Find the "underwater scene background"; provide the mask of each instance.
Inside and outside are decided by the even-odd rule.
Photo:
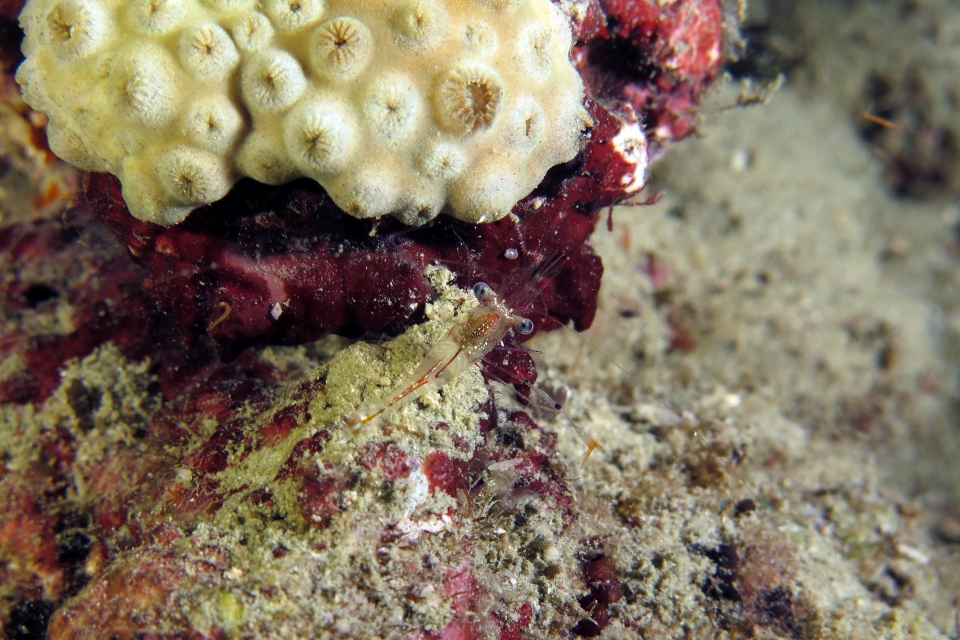
[[[960,633],[960,448],[957,374],[960,354],[960,6],[951,0],[750,0],[581,0],[494,2],[397,2],[392,24],[413,41],[439,16],[475,11],[563,14],[573,43],[565,93],[551,94],[524,75],[502,92],[586,96],[559,124],[579,135],[577,154],[536,175],[541,182],[498,221],[478,225],[442,214],[429,223],[403,202],[383,218],[359,219],[309,176],[271,186],[243,178],[212,206],[165,195],[187,218],[175,225],[130,215],[128,178],[73,168],[50,149],[67,149],[18,86],[23,1],[0,1],[0,626],[5,638],[378,638],[463,640],[485,638],[956,638]],[[180,30],[196,16],[222,15],[228,28],[253,11],[278,29],[275,42],[299,52],[293,17],[313,4],[229,0],[97,2],[133,22],[187,7],[157,41],[176,52]],[[87,14],[77,0],[35,1],[44,44],[80,41]],[[522,147],[567,134],[549,128],[526,142],[506,127],[504,159],[476,172],[499,179]],[[386,142],[363,146],[371,165],[403,155]],[[510,116],[494,91],[482,96],[489,118]],[[117,115],[101,135],[124,130],[137,118]],[[443,133],[465,147],[485,133]],[[240,47],[234,79],[239,87],[248,50]],[[253,116],[242,112],[239,129],[253,136]],[[133,92],[147,70],[122,85]]]

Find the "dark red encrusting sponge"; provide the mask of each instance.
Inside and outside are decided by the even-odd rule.
[[[515,215],[487,225],[470,225],[444,216],[422,228],[406,228],[394,220],[359,221],[341,212],[319,186],[305,179],[274,188],[243,180],[225,199],[194,212],[183,224],[168,228],[132,219],[124,205],[117,179],[105,174],[89,174],[84,183],[85,205],[116,234],[147,273],[143,284],[163,309],[175,318],[189,343],[208,333],[228,357],[250,345],[304,343],[330,333],[351,337],[369,334],[393,335],[423,319],[424,304],[434,296],[422,270],[431,263],[442,263],[458,275],[458,284],[467,289],[480,280],[488,283],[518,312],[529,314],[538,328],[560,321],[584,329],[592,322],[603,265],[587,243],[601,209],[622,198],[622,175],[632,171],[614,148],[612,138],[619,132],[620,122],[594,103],[590,108],[596,123],[581,155],[571,163],[552,169],[542,185],[514,208]]]
[[[26,0],[0,0],[0,65],[6,73],[16,68],[24,57],[19,49],[23,37],[23,33],[19,26],[18,18]]]

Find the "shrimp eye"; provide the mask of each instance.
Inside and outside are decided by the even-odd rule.
[[[532,321],[528,319],[524,318],[518,325],[517,330],[522,335],[528,335],[532,333],[534,329],[534,325]]]
[[[474,285],[473,290],[474,295],[478,299],[482,299],[493,294],[493,292],[489,285],[483,282],[479,282]]]

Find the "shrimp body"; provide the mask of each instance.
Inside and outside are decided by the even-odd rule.
[[[510,330],[515,330],[522,335],[529,335],[535,327],[530,320],[512,313],[485,283],[478,283],[473,290],[481,304],[460,317],[444,338],[435,344],[416,368],[404,381],[385,396],[366,402],[346,418],[345,425],[355,431],[372,422],[389,410],[400,408],[433,391],[438,390],[456,379],[472,364],[477,363],[487,355],[499,344]],[[587,447],[584,462],[599,445],[585,430],[562,411],[562,407],[534,387],[530,387],[546,398],[555,410],[563,414]]]
[[[503,306],[484,299],[485,303],[463,315],[445,336],[431,348],[415,370],[390,393],[362,405],[346,419],[346,426],[357,429],[368,424],[389,410],[399,408],[455,380],[472,364],[482,359],[503,339],[509,329],[522,323],[524,319],[509,313]]]

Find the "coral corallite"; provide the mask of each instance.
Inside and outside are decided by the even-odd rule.
[[[275,186],[303,176],[320,182],[341,209],[358,218],[392,215],[409,224],[421,224],[444,212],[471,223],[500,219],[539,184],[549,168],[574,158],[590,119],[583,105],[584,85],[569,59],[572,40],[570,19],[550,0],[521,0],[505,3],[464,0],[328,0],[215,2],[196,0],[113,2],[105,0],[30,0],[21,16],[26,59],[16,74],[28,104],[49,116],[49,143],[57,155],[82,169],[111,172],[122,180],[125,203],[136,218],[164,225],[179,223],[195,208],[221,199],[242,176]]]

